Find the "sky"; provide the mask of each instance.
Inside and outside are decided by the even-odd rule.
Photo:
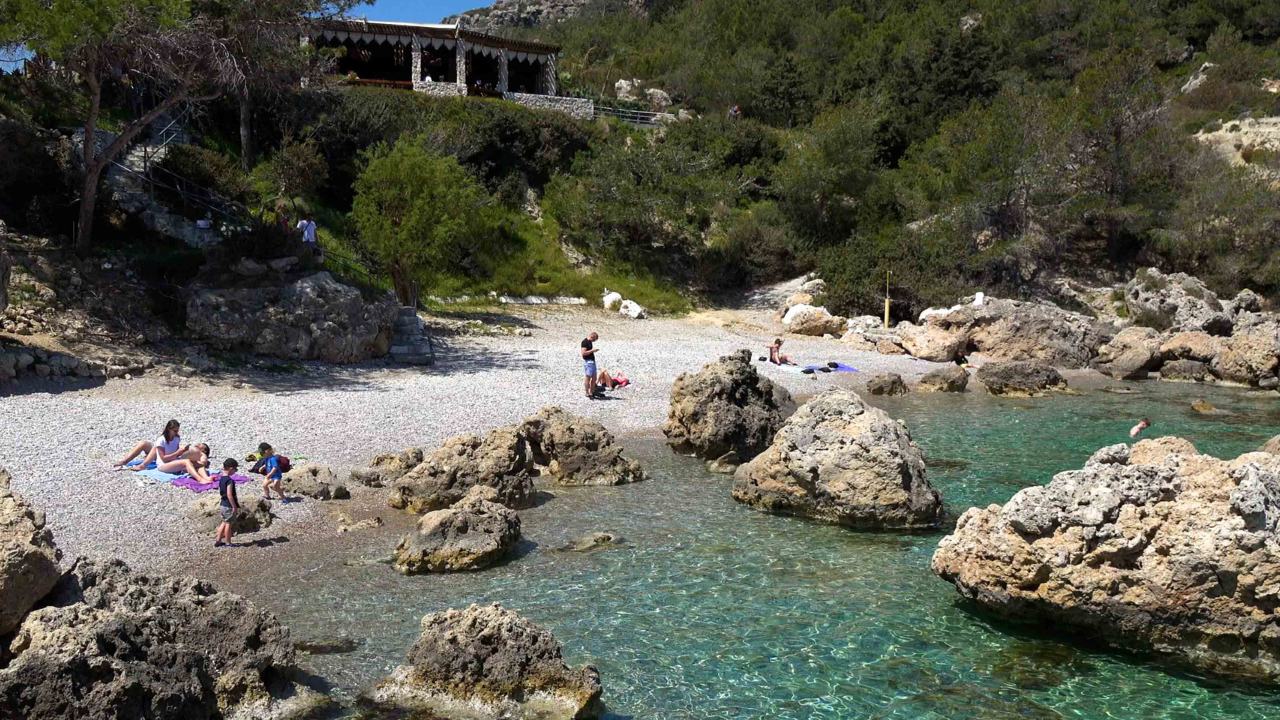
[[[366,16],[372,20],[400,21],[426,23],[437,23],[444,17],[491,4],[489,0],[377,0],[355,7],[349,14],[356,17]]]

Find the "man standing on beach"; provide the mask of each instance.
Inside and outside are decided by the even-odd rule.
[[[594,331],[581,341],[580,354],[584,363],[584,386],[587,399],[594,399],[596,394],[596,384],[597,372],[594,343],[598,340],[598,334]]]

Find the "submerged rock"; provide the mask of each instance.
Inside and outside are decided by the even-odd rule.
[[[409,448],[397,453],[390,453],[377,455],[368,467],[352,469],[351,474],[351,480],[356,483],[370,487],[379,488],[389,486],[424,461],[424,452],[422,448]]]
[[[741,460],[735,451],[731,451],[717,458],[706,462],[706,467],[709,472],[717,474],[733,474],[741,464]]]
[[[873,395],[880,395],[893,396],[906,394],[908,389],[901,376],[895,373],[882,373],[871,376],[866,383],[867,392]]]
[[[294,649],[287,630],[274,617],[237,596],[221,592],[205,581],[134,574],[120,561],[100,562],[80,558],[61,580],[45,606],[27,615],[9,645],[10,659],[0,672],[0,715],[36,720],[143,718],[295,718],[329,703],[322,695],[294,682]]]
[[[405,574],[474,570],[486,568],[498,562],[512,550],[520,538],[520,519],[514,511],[497,502],[497,493],[492,487],[476,486],[461,500],[450,508],[429,512],[420,518],[416,531],[402,538],[394,553],[394,568]]]
[[[848,390],[834,390],[822,394],[805,404],[784,424],[769,448],[735,472],[733,499],[767,512],[806,517],[859,529],[909,529],[935,527],[941,523],[943,509],[940,494],[927,482],[924,458],[904,426],[879,409],[866,405],[856,393]]]
[[[7,635],[17,628],[24,615],[53,589],[61,574],[59,567],[61,553],[54,542],[52,534],[45,526],[44,513],[34,509],[20,496],[13,493],[10,488],[12,478],[6,470],[0,468],[0,637]]]
[[[1280,515],[1280,456],[1254,452],[1226,461],[1199,454],[1191,444],[1176,437],[1100,449],[1081,469],[1057,474],[1048,485],[1024,488],[1006,504],[970,509],[960,517],[954,533],[941,541],[931,564],[935,573],[954,584],[959,592],[984,608],[1009,618],[1061,627],[1073,636],[1087,636],[1117,647],[1166,655],[1207,672],[1280,681],[1280,614],[1275,611],[1280,578],[1280,546],[1276,541]]]
[[[568,668],[564,662],[560,645],[551,633],[516,613],[495,604],[429,614],[422,619],[422,633],[403,664],[377,686],[370,697],[375,704],[447,715],[491,719],[519,717],[552,720],[589,720],[601,717],[604,711],[599,675],[594,667]]]
[[[644,480],[644,474],[638,462],[622,455],[622,448],[604,426],[595,421],[572,414],[558,407],[548,407],[521,423],[519,431],[528,442],[534,463],[542,468],[542,475],[550,478],[559,485],[572,486],[615,486]]]
[[[750,351],[741,350],[707,365],[698,372],[681,374],[672,387],[669,417],[662,430],[674,451],[707,459],[720,458],[732,450],[745,462],[766,448],[786,417],[795,407],[786,389],[759,374],[752,365]]]
[[[529,507],[533,504],[534,490],[532,479],[533,461],[527,441],[514,426],[495,429],[484,437],[469,435],[449,439],[409,472],[393,482],[388,503],[393,507],[419,513],[446,508],[461,500],[472,487],[484,485],[497,490],[497,501],[514,509]]]
[[[595,532],[574,539],[557,549],[561,551],[585,553],[617,546],[622,543],[622,537],[610,532]]]
[[[954,365],[949,365],[929,372],[922,376],[917,389],[922,392],[965,392],[969,378],[969,374],[964,368]]]
[[[1053,391],[1065,391],[1068,384],[1056,369],[1042,363],[1030,362],[998,362],[985,364],[977,371],[977,377],[987,388],[991,394],[1019,397],[1038,397]]]

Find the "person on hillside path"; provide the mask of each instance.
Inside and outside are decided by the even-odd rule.
[[[240,509],[234,478],[239,463],[233,458],[228,458],[224,461],[222,472],[218,478],[218,485],[220,500],[220,512],[222,520],[216,531],[215,548],[230,545],[233,534],[232,521]]]
[[[596,349],[594,344],[599,338],[598,334],[594,331],[581,341],[580,354],[584,364],[584,386],[586,397],[595,400],[596,394],[597,369],[595,355]]]
[[[317,225],[313,219],[308,215],[304,215],[302,219],[297,223],[296,229],[301,232],[302,242],[312,257],[318,261],[322,259],[322,250],[318,244]]]

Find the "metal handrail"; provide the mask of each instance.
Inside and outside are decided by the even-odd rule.
[[[674,117],[667,113],[663,113],[617,108],[599,105],[595,105],[595,112],[597,117],[602,115],[612,117],[633,125],[644,127],[660,127],[665,120]]]

